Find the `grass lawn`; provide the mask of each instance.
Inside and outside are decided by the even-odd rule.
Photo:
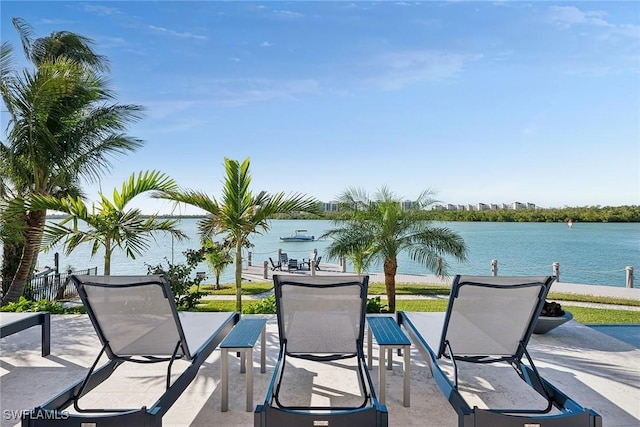
[[[634,300],[619,298],[554,292],[550,292],[546,300],[572,301],[632,306],[640,306],[640,300]],[[445,296],[449,294],[450,287],[445,285],[429,284],[424,285],[396,283],[396,295],[410,295],[433,296],[441,295]],[[269,281],[265,282],[242,283],[242,295],[257,295],[268,291],[273,288],[273,283]],[[235,284],[221,284],[221,289],[215,290],[212,284],[201,285],[201,292],[211,295],[235,295]],[[368,294],[374,296],[378,295],[382,296],[386,295],[385,284],[376,283],[374,284],[369,284]]]
[[[242,283],[242,295],[254,295],[266,292],[273,288],[273,282],[253,282],[251,283]],[[235,284],[221,284],[221,289],[217,290],[214,289],[214,285],[207,284],[205,285],[201,285],[200,290],[203,293],[209,295],[236,295]],[[191,290],[195,292],[195,288]]]
[[[632,323],[636,323],[640,324],[640,311],[622,310],[603,308],[593,308],[573,306],[570,304],[563,304],[563,307],[572,313],[576,321],[587,324]],[[397,299],[395,308],[399,311],[430,312],[445,312],[448,303],[447,299],[417,299],[409,300]],[[235,301],[229,300],[209,300],[197,307],[199,311],[235,311]],[[251,304],[256,304],[256,300],[243,300],[243,307],[247,307]]]

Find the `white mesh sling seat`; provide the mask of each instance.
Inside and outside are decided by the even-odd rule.
[[[555,278],[547,276],[529,277],[461,276],[454,277],[446,313],[416,313],[398,312],[398,321],[407,331],[425,359],[430,365],[434,380],[457,413],[460,427],[601,427],[601,417],[592,410],[583,408],[540,375],[526,348],[549,289]],[[538,400],[534,407],[500,409],[471,407],[459,389],[459,363],[490,363],[508,362],[525,383],[525,391],[536,390],[527,399],[527,403]],[[499,395],[509,398],[513,397],[509,389],[499,389]],[[478,379],[472,375],[464,380],[479,387]],[[515,385],[523,384],[516,378]],[[494,369],[494,365],[485,365],[490,369]],[[496,388],[497,384],[490,384],[490,388]]]
[[[210,313],[178,312],[170,286],[164,276],[81,276],[71,275],[71,280],[75,285],[102,345],[101,350],[84,379],[74,384],[47,402],[23,416],[22,426],[98,426],[102,427],[121,426],[161,426],[163,416],[195,377],[202,364],[239,320],[238,313]],[[159,399],[149,407],[130,409],[102,408],[82,408],[79,403],[80,398],[110,377],[117,367],[125,362],[152,363],[166,362],[167,366],[166,389]],[[179,376],[171,382],[171,366],[176,359],[184,359],[191,362]],[[96,366],[104,353],[109,360],[97,370]],[[64,410],[72,404],[76,412],[71,413]]]
[[[254,415],[254,426],[302,427],[306,426],[365,427],[388,426],[388,416],[386,407],[378,402],[366,364],[363,348],[364,328],[368,282],[368,276],[311,276],[273,275],[276,300],[280,350],[277,364],[263,404],[257,406]],[[359,395],[344,405],[318,405],[285,402],[281,394],[285,372],[296,371],[288,359],[301,359],[321,364],[323,368],[338,369],[335,365],[343,359],[354,361],[359,390]],[[321,389],[328,396],[334,397],[341,391]],[[298,390],[292,393],[303,395],[304,390]]]

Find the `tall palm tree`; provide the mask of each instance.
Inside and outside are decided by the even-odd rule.
[[[179,203],[185,203],[201,209],[208,214],[198,222],[198,229],[203,238],[223,234],[227,235],[225,239],[235,245],[235,266],[236,310],[242,312],[241,288],[242,282],[242,248],[250,245],[249,236],[254,233],[260,234],[270,229],[269,218],[277,214],[285,214],[297,212],[319,213],[317,200],[297,193],[288,196],[281,192],[271,195],[263,191],[255,194],[250,190],[251,178],[249,171],[250,159],[246,158],[242,163],[236,160],[225,158],[224,162],[226,174],[223,184],[222,197],[218,200],[199,191],[189,190],[158,195],[158,197],[173,200]]]
[[[56,31],[45,37],[36,37],[33,27],[22,18],[13,18],[12,22],[20,38],[25,56],[28,59],[37,67],[46,62],[64,56],[97,71],[108,71],[108,60],[105,56],[99,55],[93,50],[93,40],[78,34],[66,31]]]
[[[52,210],[69,214],[66,218],[56,224],[49,224],[44,227],[43,246],[48,249],[63,241],[67,256],[82,243],[92,243],[91,256],[95,255],[100,248],[104,249],[104,275],[110,275],[111,259],[114,249],[122,249],[128,258],[134,259],[148,249],[150,241],[155,233],[162,232],[169,233],[180,241],[188,236],[177,228],[178,220],[162,220],[155,215],[144,217],[139,209],[127,209],[127,204],[141,194],[151,192],[165,192],[178,190],[176,183],[166,175],[157,171],[149,171],[131,175],[129,179],[123,183],[121,191],[114,189],[112,202],[103,193],[99,193],[100,201],[90,209],[80,197],[67,196],[61,199],[51,196],[34,195],[28,200],[29,208],[33,210]],[[86,224],[86,229],[78,229],[79,222]]]
[[[395,313],[395,278],[398,266],[397,255],[405,250],[412,260],[423,264],[430,270],[441,276],[447,276],[447,260],[440,261],[444,255],[450,255],[461,261],[466,260],[466,247],[462,238],[457,234],[445,227],[433,227],[429,221],[420,219],[419,211],[436,202],[431,197],[431,192],[425,191],[413,202],[410,208],[403,209],[400,199],[386,187],[382,187],[372,200],[364,190],[356,188],[348,188],[339,198],[340,208],[350,214],[349,218],[333,221],[337,227],[326,232],[322,237],[335,238],[327,249],[328,256],[333,258],[365,251],[365,261],[376,259],[382,260],[385,279],[385,284],[389,310]]]
[[[141,146],[142,142],[123,133],[130,122],[140,119],[141,106],[112,104],[113,96],[99,72],[101,67],[82,60],[86,53],[78,53],[77,44],[67,49],[74,34],[66,34],[64,43],[48,44],[45,38],[33,43],[30,32],[20,32],[26,27],[14,22],[20,33],[27,56],[32,59],[33,46],[56,46],[55,54],[37,53],[33,68],[20,72],[11,71],[3,51],[0,91],[9,116],[7,140],[0,143],[0,155],[4,176],[11,179],[17,194],[24,196],[31,194],[46,196],[78,193],[81,180],[95,181],[111,167],[110,158],[133,151]],[[21,296],[37,255],[46,218],[46,210],[30,210],[24,212],[24,245],[19,263],[8,290],[2,300],[2,304],[17,300]],[[86,39],[78,36],[80,46]],[[88,51],[92,51],[90,46],[85,46]]]

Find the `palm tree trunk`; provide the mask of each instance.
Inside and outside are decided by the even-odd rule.
[[[10,302],[17,302],[19,298],[23,295],[26,282],[33,270],[33,263],[36,258],[41,244],[43,228],[46,220],[46,210],[41,211],[33,211],[29,212],[26,218],[25,238],[25,242],[20,262],[12,281],[6,294],[2,300],[1,305],[5,305]]]
[[[108,238],[106,239],[105,240],[105,245],[104,266],[104,275],[108,276],[110,275],[111,253],[112,251],[111,246],[111,242]]]
[[[242,243],[240,239],[237,239],[236,247],[235,262],[235,271],[236,293],[236,311],[240,313],[242,312],[241,285],[242,283]]]
[[[386,291],[388,302],[388,308],[390,313],[395,313],[395,278],[397,270],[397,258],[389,258],[384,260],[383,268],[384,270]]]
[[[22,253],[24,249],[24,244],[22,243],[10,242],[6,240],[3,242],[2,269],[1,277],[2,283],[2,295],[6,294],[19,265]]]

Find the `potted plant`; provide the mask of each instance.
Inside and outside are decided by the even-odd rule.
[[[557,327],[565,323],[573,318],[571,313],[562,309],[561,304],[551,301],[545,301],[543,308],[538,318],[536,325],[534,329],[534,333],[539,334],[544,334]]]

